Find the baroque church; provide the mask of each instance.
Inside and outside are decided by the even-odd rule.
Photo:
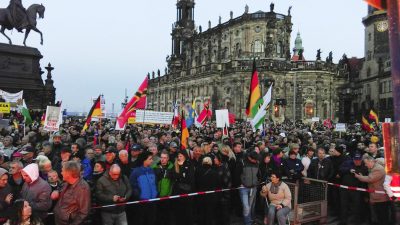
[[[194,12],[195,4],[194,0],[177,0],[176,20],[172,26],[172,47],[171,55],[166,57],[168,66],[162,75],[160,71],[149,74],[148,101],[148,108],[157,111],[172,111],[174,102],[180,105],[190,105],[194,102],[198,113],[203,107],[204,103],[210,101],[210,109],[227,109],[239,119],[246,119],[245,110],[249,92],[249,87],[253,66],[253,59],[256,59],[256,66],[259,73],[259,78],[262,95],[266,93],[269,87],[273,84],[272,101],[268,117],[275,122],[282,122],[286,120],[301,120],[308,123],[314,117],[318,117],[322,120],[330,118],[336,121],[345,122],[356,119],[357,114],[362,107],[354,105],[358,101],[353,93],[346,93],[349,89],[354,92],[355,72],[350,64],[351,60],[344,55],[337,65],[332,62],[332,52],[326,59],[322,59],[318,53],[315,60],[304,59],[303,53],[301,34],[297,33],[294,49],[290,48],[292,27],[291,7],[286,14],[275,12],[273,2],[267,10],[250,13],[248,5],[240,16],[234,17],[231,11],[229,21],[222,22],[220,17],[218,25],[212,27],[210,21],[207,28],[195,27]],[[356,72],[361,73],[361,65],[364,59],[356,59],[359,70]]]

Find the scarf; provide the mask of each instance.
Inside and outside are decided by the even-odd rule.
[[[277,184],[271,183],[271,187],[270,190],[272,194],[278,194],[279,190],[279,186],[281,185],[282,181],[279,181]]]

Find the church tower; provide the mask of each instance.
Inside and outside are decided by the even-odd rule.
[[[388,27],[389,27],[387,18],[386,11],[376,9],[368,5],[368,15],[363,18],[363,23],[365,27],[365,60],[366,64],[369,64],[371,70],[370,75],[376,74],[378,73],[377,68],[372,68],[380,61],[385,62],[390,60],[389,45],[388,38],[389,40]]]
[[[302,39],[300,35],[300,32],[298,32],[295,41],[295,47],[293,49],[293,54],[292,61],[296,61],[303,60],[303,61],[305,60],[304,57],[303,52],[304,54],[304,48],[302,44]],[[299,53],[303,54],[302,55],[302,57],[300,60]]]
[[[368,14],[362,21],[365,28],[364,53],[364,63],[360,73],[360,93],[362,93],[361,105],[361,109],[363,112],[372,108],[377,112],[380,118],[392,117],[393,111],[392,84],[390,74],[390,58],[388,22],[386,11],[377,9],[376,9],[368,5]]]
[[[172,25],[172,49],[171,56],[168,62],[171,70],[183,68],[182,67],[186,57],[185,52],[188,44],[188,40],[194,35],[195,31],[194,12],[194,8],[195,4],[194,0],[178,0],[176,5],[177,7],[177,17],[176,22]]]

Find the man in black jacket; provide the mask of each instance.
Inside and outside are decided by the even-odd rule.
[[[215,169],[218,175],[219,181],[218,189],[227,189],[231,188],[231,176],[230,171],[227,164],[223,162],[221,154],[216,154],[215,158],[214,159],[214,163]],[[229,225],[230,223],[229,204],[230,206],[230,193],[228,192],[223,192],[218,194],[218,198],[217,209],[218,207],[220,213],[216,214],[216,218],[217,224],[222,225]]]
[[[242,150],[242,144],[239,142],[235,142],[233,146],[233,151],[235,155],[236,161],[235,160],[235,165],[232,171],[232,187],[239,187],[241,184],[240,177],[240,173],[241,173],[240,169],[242,165],[244,157],[244,154]],[[241,201],[239,195],[239,190],[235,190],[231,192],[232,206],[236,215],[241,217],[242,211],[242,206]]]
[[[337,184],[341,184],[341,178],[342,178],[340,174],[339,169],[344,162],[349,159],[344,153],[344,147],[340,146],[336,146],[333,150],[332,154],[330,158],[332,162],[333,172],[333,177],[329,180],[333,183]],[[333,213],[339,215],[340,213],[340,198],[339,189],[335,187],[332,187],[328,188],[328,202],[333,207],[330,209],[334,209]]]
[[[333,170],[332,163],[329,158],[326,158],[326,152],[324,148],[320,147],[319,146],[317,153],[317,158],[313,159],[311,163],[307,172],[307,177],[315,179],[328,181],[333,175]]]
[[[362,155],[359,153],[355,153],[353,159],[348,159],[340,166],[339,171],[340,175],[342,179],[342,184],[347,186],[365,188],[366,184],[358,180],[354,175],[355,173],[360,174],[364,176],[368,174],[368,168],[363,164],[362,159]],[[352,216],[353,214],[356,223],[359,223],[361,218],[361,207],[362,195],[364,193],[354,190],[340,189],[340,195],[341,223],[339,223],[344,225],[347,224],[348,214],[350,210]]]

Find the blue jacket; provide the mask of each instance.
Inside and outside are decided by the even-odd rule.
[[[91,180],[92,178],[93,171],[90,160],[87,158],[85,158],[85,159],[81,161],[81,163],[83,167],[83,177],[87,182],[87,180]]]
[[[156,177],[154,172],[152,168],[148,167],[146,167],[140,166],[142,167],[134,168],[131,173],[130,178],[130,182],[132,186],[133,190],[134,197],[140,199],[140,200],[156,198],[158,194],[156,186]]]

